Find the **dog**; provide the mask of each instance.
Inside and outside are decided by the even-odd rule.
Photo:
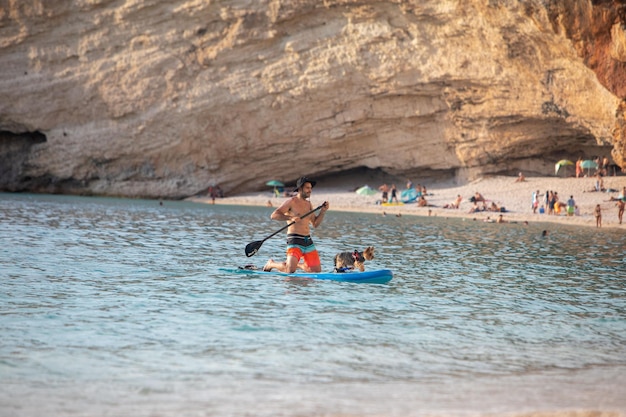
[[[357,269],[362,272],[365,270],[364,262],[367,260],[371,260],[374,259],[374,247],[368,245],[364,251],[360,252],[356,250],[352,252],[342,252],[336,255],[334,259],[335,267],[335,271],[340,272],[344,272],[348,270]]]

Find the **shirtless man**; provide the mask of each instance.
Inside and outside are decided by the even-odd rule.
[[[298,267],[308,272],[321,272],[321,264],[319,255],[310,236],[310,225],[316,228],[320,225],[330,205],[326,201],[318,214],[313,213],[303,218],[299,217],[314,209],[309,199],[316,181],[301,176],[296,183],[298,194],[282,203],[271,215],[271,220],[286,221],[291,224],[287,230],[287,254],[285,262],[279,262],[269,259],[262,270],[270,271],[274,268],[282,272],[294,273]],[[304,264],[299,266],[299,260],[304,258]]]

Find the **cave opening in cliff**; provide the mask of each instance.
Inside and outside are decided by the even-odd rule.
[[[445,169],[437,170],[425,167],[399,170],[395,169],[371,168],[362,166],[360,167],[345,169],[337,172],[329,173],[321,173],[316,175],[316,179],[321,183],[334,186],[354,187],[357,185],[368,185],[373,187],[377,187],[384,183],[402,185],[409,179],[415,182],[436,181],[456,179],[457,173],[457,169]]]
[[[23,175],[24,166],[30,152],[30,149],[33,145],[46,142],[47,138],[44,134],[38,131],[31,132],[17,133],[5,130],[0,130],[0,191],[17,191],[22,189]]]
[[[0,130],[0,144],[11,144],[15,143],[24,144],[34,144],[47,142],[47,138],[46,135],[39,131],[16,133],[10,131],[4,130]]]

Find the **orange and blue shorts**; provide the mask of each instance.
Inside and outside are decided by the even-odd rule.
[[[287,237],[287,251],[286,249],[287,256],[291,256],[296,258],[298,262],[303,259],[306,266],[311,267],[321,266],[321,262],[318,253],[310,236],[305,236],[297,234],[288,234]]]

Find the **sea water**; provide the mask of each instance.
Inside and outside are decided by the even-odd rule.
[[[246,258],[243,248],[252,241],[261,240],[284,225],[269,219],[271,208],[80,197],[0,194],[0,416],[410,416],[503,414],[565,410],[626,410],[626,236],[622,231],[548,224],[487,224],[470,220],[330,212],[313,235],[325,269],[330,271],[335,252],[376,246],[376,260],[367,263],[367,269],[393,269],[394,279],[385,286],[233,274],[222,270],[251,263],[261,267],[268,257],[284,258],[284,232],[264,242],[257,256]]]

